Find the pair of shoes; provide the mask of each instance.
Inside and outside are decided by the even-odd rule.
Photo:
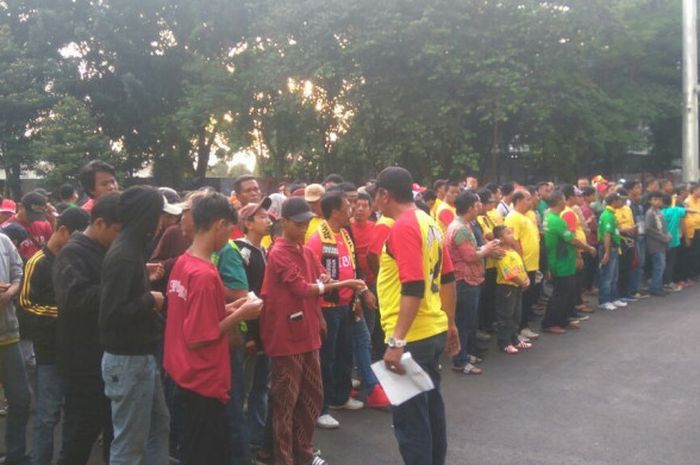
[[[317,419],[316,426],[321,429],[338,429],[340,425],[338,421],[329,414],[324,414]]]
[[[315,456],[312,461],[311,464],[312,465],[329,465],[327,461],[321,457],[319,456]]]
[[[683,290],[683,287],[675,284],[667,284],[669,285],[664,285],[664,290],[670,292],[679,292]]]
[[[487,342],[491,340],[491,335],[490,335],[486,332],[479,330],[478,329],[476,336],[478,341]]]
[[[344,405],[330,405],[329,408],[335,410],[358,410],[364,408],[364,403],[353,398],[349,398]]]
[[[377,384],[368,395],[366,401],[366,405],[371,408],[384,409],[390,407],[391,404],[384,391],[381,385]]]
[[[602,304],[598,307],[601,309],[611,311],[616,310],[617,306],[612,303],[613,302],[608,302],[603,304]]]
[[[627,307],[628,305],[627,303],[619,299],[612,302],[612,304],[616,307],[620,308]]]
[[[636,299],[644,299],[649,297],[649,295],[648,293],[643,291],[640,291],[635,293],[631,296],[634,297]]]
[[[520,332],[520,336],[524,336],[529,339],[537,339],[539,336],[539,334],[533,331],[529,328],[523,328]]]

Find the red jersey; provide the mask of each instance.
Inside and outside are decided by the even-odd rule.
[[[354,260],[349,249],[345,242],[341,233],[335,234],[335,244],[337,248],[337,252],[338,272],[337,276],[330,276],[334,279],[341,281],[355,278],[355,271]],[[322,307],[332,307],[349,305],[352,301],[354,293],[352,288],[344,287],[338,290],[338,302],[329,302],[324,299],[322,303]],[[320,233],[316,231],[307,242],[307,247],[311,249],[317,257],[322,264],[324,256],[324,244],[321,239]]]
[[[214,398],[224,403],[230,398],[231,379],[229,350],[227,338],[220,334],[219,324],[226,316],[224,287],[215,266],[211,262],[192,256],[187,250],[177,261],[172,270],[167,288],[168,315],[165,333],[164,366],[166,370],[177,385],[205,397]],[[187,346],[202,343],[207,344],[196,349],[192,349]]]
[[[367,221],[362,224],[360,224],[353,222],[351,226],[352,233],[355,245],[356,254],[359,268],[362,272],[365,278],[365,282],[369,285],[374,283],[376,278],[369,268],[367,262],[367,255],[373,236],[375,225],[375,223],[371,221]]]
[[[23,260],[27,260],[39,251],[47,243],[53,232],[53,228],[48,221],[36,221],[29,223],[24,223],[19,221],[16,215],[13,215],[6,223],[16,223],[24,227],[28,234],[28,238],[19,244],[18,251]]]
[[[93,198],[89,198],[81,207],[81,208],[89,213],[90,213],[93,207],[94,207],[95,201]]]

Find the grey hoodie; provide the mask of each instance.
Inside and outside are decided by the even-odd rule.
[[[0,234],[0,282],[13,284],[21,281],[23,274],[23,262],[17,250],[11,240],[4,234]],[[11,343],[19,340],[19,326],[14,299],[4,308],[0,308],[0,345]]]
[[[663,215],[660,210],[652,207],[647,212],[645,216],[646,234],[646,249],[649,254],[655,254],[661,252],[665,252],[670,241],[671,237],[667,231],[667,226]]]

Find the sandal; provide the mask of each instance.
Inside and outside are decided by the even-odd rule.
[[[505,353],[510,354],[517,354],[519,351],[514,345],[510,344],[502,349]]]
[[[469,363],[463,368],[462,373],[468,375],[480,375],[484,372],[483,371],[482,369],[475,366],[470,363]]]
[[[516,346],[517,349],[528,349],[532,348],[532,344],[528,342],[524,341],[520,341]]]

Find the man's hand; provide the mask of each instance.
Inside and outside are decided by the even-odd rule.
[[[587,252],[593,257],[596,257],[597,253],[597,252],[596,248],[592,246],[588,246]]]
[[[446,352],[448,356],[453,357],[457,355],[461,350],[461,346],[459,337],[459,333],[457,328],[455,324],[448,326],[447,339],[446,348]]]
[[[263,302],[261,299],[251,300],[245,297],[226,305],[226,311],[230,314],[236,314],[238,321],[251,320],[258,318],[262,310]]]
[[[383,360],[384,360],[386,368],[400,375],[405,374],[405,370],[401,363],[401,358],[404,352],[404,348],[393,348],[389,347],[385,352]]]
[[[605,252],[603,256],[600,261],[601,265],[605,265],[609,262],[610,258],[609,252]]]
[[[353,306],[353,311],[354,317],[356,322],[360,321],[363,317],[363,308],[362,303],[359,296],[355,300],[355,302]]]
[[[366,283],[362,280],[358,279],[348,279],[350,280],[345,280],[340,283],[344,287],[349,287],[355,290],[360,290],[366,287]]]
[[[148,278],[150,282],[154,282],[158,281],[164,277],[165,271],[164,267],[162,263],[147,263],[146,266],[148,273],[149,277]]]
[[[247,353],[251,355],[253,355],[257,353],[257,345],[255,341],[254,340],[250,340],[246,342],[245,347]]]
[[[155,291],[151,291],[151,295],[152,295],[155,301],[154,308],[157,312],[161,312],[163,308],[164,304],[164,297],[162,293],[160,292]]]
[[[331,278],[329,274],[324,273],[319,276],[319,280],[324,284],[326,284],[330,282],[331,280]]]
[[[362,298],[365,305],[369,310],[377,310],[377,299],[375,295],[369,290],[368,290],[363,293],[362,292],[361,298]]]

